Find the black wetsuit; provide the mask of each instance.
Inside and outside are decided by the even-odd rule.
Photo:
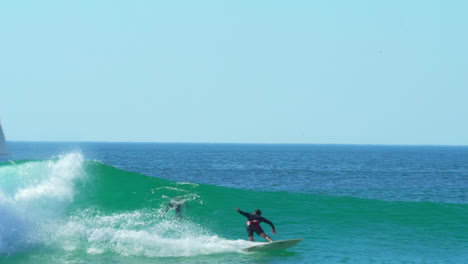
[[[238,212],[248,218],[247,225],[247,230],[248,236],[253,236],[254,231],[255,232],[259,235],[263,233],[265,233],[261,227],[259,223],[264,222],[271,226],[274,231],[276,229],[275,228],[272,222],[261,216],[248,213],[247,213],[240,210]]]

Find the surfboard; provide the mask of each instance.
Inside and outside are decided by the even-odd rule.
[[[280,250],[284,250],[293,246],[302,241],[302,238],[297,238],[299,239],[279,240],[280,241],[266,242],[261,244],[245,248],[244,250],[247,251],[263,251]]]

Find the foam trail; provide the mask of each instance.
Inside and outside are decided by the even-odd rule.
[[[55,247],[60,247],[66,251],[79,251],[94,255],[99,254],[112,253],[124,256],[169,257],[183,257],[240,251],[241,248],[245,248],[249,242],[242,240],[229,240],[218,237],[207,230],[192,222],[165,219],[157,210],[140,210],[124,213],[117,213],[110,215],[103,214],[92,210],[84,210],[69,218],[66,222],[51,226],[51,230],[55,230],[55,237],[51,240]]]

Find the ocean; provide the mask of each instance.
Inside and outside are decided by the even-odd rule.
[[[8,142],[10,156],[0,156],[0,263],[287,263],[371,263],[404,264],[468,263],[468,146],[310,145],[267,144],[97,143]],[[274,236],[266,223],[261,226],[275,240],[304,238],[299,244],[284,251],[246,252],[241,249],[265,241],[256,235],[256,242],[249,242],[245,229],[246,218],[235,211],[236,207],[248,212],[261,208],[264,216],[275,224],[277,232]],[[180,216],[176,211],[176,205],[180,205]]]

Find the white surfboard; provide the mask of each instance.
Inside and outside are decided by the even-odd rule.
[[[276,241],[263,243],[259,245],[248,247],[243,250],[247,251],[264,251],[279,250],[283,250],[291,247],[302,241],[302,237],[297,239],[282,240]]]

